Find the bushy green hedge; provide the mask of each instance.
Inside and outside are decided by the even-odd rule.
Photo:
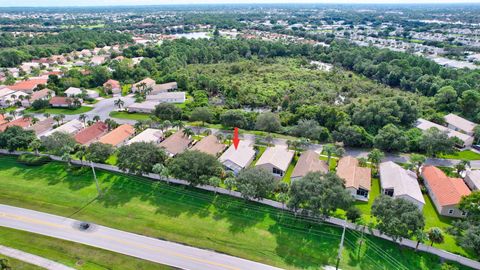
[[[24,155],[20,155],[17,159],[18,162],[29,166],[37,166],[42,165],[52,160],[47,156],[38,156],[31,154],[22,154]]]

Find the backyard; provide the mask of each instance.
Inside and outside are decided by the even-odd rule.
[[[95,223],[141,234],[210,249],[288,269],[317,269],[319,265],[334,264],[342,228],[331,225],[294,218],[291,214],[261,205],[214,194],[189,187],[170,185],[158,182],[153,182],[143,178],[101,171],[97,171],[101,187],[105,191],[103,196],[96,200],[96,189],[92,179],[91,171],[87,169],[68,169],[64,164],[53,162],[37,167],[29,167],[17,164],[15,157],[1,156],[0,161],[0,203],[8,204],[66,216],[76,213],[73,218],[90,221]],[[361,236],[358,232],[348,231],[341,267],[343,269],[440,269],[439,257],[423,253],[417,253],[393,243],[368,236],[360,250],[357,242]]]

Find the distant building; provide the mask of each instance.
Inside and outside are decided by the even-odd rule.
[[[118,127],[100,138],[99,141],[100,143],[109,144],[115,147],[121,146],[128,142],[129,138],[135,133],[135,130],[133,126],[127,124],[123,124]]]
[[[303,178],[307,174],[311,172],[315,172],[328,173],[329,169],[328,165],[325,161],[321,160],[319,154],[311,150],[307,150],[301,154],[291,175],[291,182]]]
[[[23,99],[22,102],[22,106],[27,107],[31,106],[32,103],[37,100],[47,100],[55,96],[55,92],[53,90],[47,89],[46,88],[38,91],[36,91],[31,94],[29,99]]]
[[[402,198],[411,202],[415,204],[421,211],[425,203],[420,187],[418,183],[417,177],[415,173],[411,171],[403,169],[402,167],[391,161],[380,163],[379,169],[381,189],[381,193],[395,198]]]
[[[73,87],[69,87],[64,93],[69,97],[76,97],[81,96],[84,94],[89,98],[90,98],[94,99],[99,97],[99,93],[93,90],[83,90],[79,88]]]
[[[467,185],[472,191],[476,191],[480,190],[480,170],[471,170],[473,171],[468,171],[467,170],[466,175],[464,180]]]
[[[42,137],[46,137],[56,132],[61,132],[73,135],[75,134],[84,128],[84,124],[78,120],[76,119],[74,119],[58,127],[43,134]]]
[[[146,88],[150,88],[154,89],[153,88],[156,83],[155,80],[154,80],[150,78],[146,78],[142,80],[133,85],[132,86],[131,90],[133,91],[131,92],[136,92],[140,90],[144,87]]]
[[[145,142],[150,143],[159,144],[163,138],[163,133],[161,130],[157,129],[148,128],[139,134],[134,137],[130,140],[129,140],[127,144],[130,144],[138,142]]]
[[[73,102],[72,98],[66,97],[55,96],[50,99],[49,103],[51,107],[56,107],[65,108],[70,107],[73,103]]]
[[[462,141],[463,143],[460,147],[468,147],[472,145],[474,140],[474,137],[454,130],[448,128],[429,121],[421,118],[417,120],[416,127],[422,130],[423,131],[425,131],[433,127],[434,127],[441,131],[446,133],[449,138],[456,137]]]
[[[287,171],[290,164],[292,160],[294,155],[294,151],[290,150],[285,146],[277,146],[272,147],[268,147],[256,163],[256,167],[262,168],[273,174],[274,176],[279,178],[284,176]]]
[[[186,99],[186,97],[185,92],[162,92],[164,93],[159,93],[155,95],[147,95],[146,99],[148,100],[146,101],[156,101],[162,103],[184,103]]]
[[[79,131],[74,137],[75,140],[80,144],[84,145],[88,145],[96,141],[108,132],[108,126],[103,122],[99,121],[86,128]]]
[[[371,169],[364,167],[360,167],[357,159],[351,156],[347,156],[342,158],[338,161],[337,170],[337,175],[341,178],[345,180],[345,186],[347,190],[351,193],[353,197],[359,200],[367,201],[369,197],[369,193],[371,189]]]
[[[0,132],[1,132],[5,131],[8,127],[17,126],[22,128],[26,128],[30,126],[31,124],[32,123],[30,118],[19,118],[12,121],[4,123],[5,124],[0,125]]]
[[[103,84],[103,86],[104,90],[108,90],[107,89],[111,90],[113,95],[116,95],[121,94],[121,86],[119,81],[111,79],[108,80],[108,81]]]
[[[56,122],[52,119],[54,118],[47,118],[43,120],[38,122],[35,124],[27,128],[27,130],[32,130],[35,132],[36,136],[40,138],[42,136],[47,132],[50,131],[55,123]]]
[[[433,202],[439,214],[444,216],[457,217],[464,217],[468,214],[458,209],[458,204],[463,196],[468,196],[471,192],[462,179],[458,178],[449,178],[444,172],[438,168],[433,166],[424,166],[421,173],[424,180],[424,183]]]
[[[40,79],[30,79],[25,81],[21,81],[16,83],[15,84],[8,87],[9,89],[17,91],[21,91],[29,94],[33,93],[34,89],[38,87],[40,85],[46,85],[48,80],[49,79],[42,79],[38,78]]]
[[[170,83],[159,84],[155,84],[152,88],[151,94],[154,95],[160,93],[169,92],[169,91],[178,89],[178,87],[177,82],[168,82]]]
[[[128,106],[127,109],[130,112],[146,113],[150,113],[154,111],[156,106],[161,103],[157,101],[143,101],[145,102],[135,103],[134,103]]]
[[[448,125],[446,126],[450,129],[464,133],[468,135],[473,136],[475,127],[478,125],[474,123],[461,117],[451,113],[444,117],[445,121]]]

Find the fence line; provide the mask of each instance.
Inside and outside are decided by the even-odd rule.
[[[440,249],[420,243],[418,247],[418,250],[436,255],[446,260],[453,261],[475,269],[480,269],[480,262]],[[393,242],[398,243],[388,236],[375,229],[371,229],[362,225],[355,224],[335,217],[327,217],[321,221],[323,221],[340,226],[345,226],[349,229],[365,233]],[[228,190],[223,188],[206,185],[197,186],[195,187],[204,190],[219,193],[221,194],[243,199],[243,198],[240,192]],[[190,185],[187,181],[173,178],[161,178],[158,174],[150,173],[146,173],[141,176],[158,181],[162,181],[182,185]],[[278,209],[293,212],[282,203],[269,199],[249,199],[251,201],[270,206]],[[116,166],[105,164],[93,163],[93,167],[104,170],[118,173],[129,174],[128,172],[123,171]],[[408,239],[403,239],[400,244],[407,247],[414,249],[416,248],[418,242]],[[31,152],[23,151],[17,151],[9,152],[8,150],[0,149],[0,154],[15,155],[28,154],[32,154]],[[71,160],[72,164],[81,166],[92,165],[89,163],[83,162],[79,160]],[[41,154],[39,155],[47,156],[56,161],[65,162],[61,157],[47,154]]]

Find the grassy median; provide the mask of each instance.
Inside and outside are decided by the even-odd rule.
[[[96,199],[96,189],[89,169],[68,171],[66,165],[54,162],[38,167],[29,167],[18,164],[15,157],[1,156],[0,161],[0,203],[8,204],[42,211],[74,218],[141,234],[210,249],[288,269],[317,269],[323,265],[334,265],[341,234],[341,228],[326,224],[320,224],[295,218],[290,214],[265,206],[207,192],[192,188],[151,182],[147,179],[102,171],[97,172],[104,194],[101,198]],[[341,269],[440,269],[441,265],[438,257],[422,253],[417,253],[393,243],[368,236],[360,245],[361,233],[348,231],[341,263]]]

